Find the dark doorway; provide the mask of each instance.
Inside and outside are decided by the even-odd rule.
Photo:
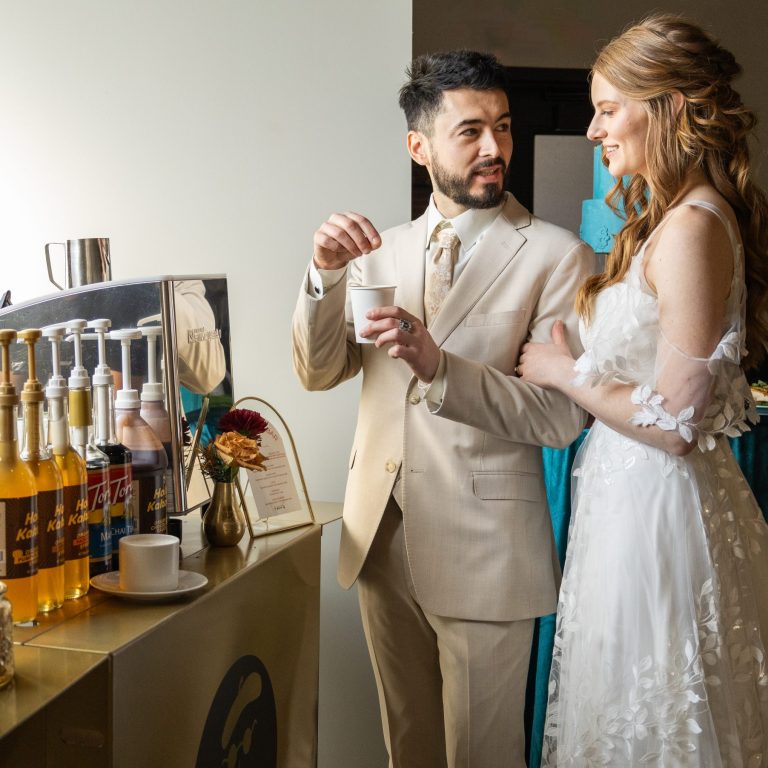
[[[525,68],[508,67],[509,82],[508,93],[512,118],[514,149],[505,187],[529,210],[533,210],[534,172],[534,148],[536,135],[585,135],[592,116],[592,109],[589,97],[588,69]],[[427,172],[422,166],[412,163],[412,217],[416,218],[426,209],[431,192],[431,185]]]

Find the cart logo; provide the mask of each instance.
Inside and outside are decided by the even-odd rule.
[[[275,699],[268,673],[262,662],[256,656],[246,655],[237,660],[226,673],[213,699],[203,731],[197,757],[196,768],[277,768],[277,735]]]

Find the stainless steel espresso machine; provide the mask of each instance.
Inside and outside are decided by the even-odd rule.
[[[169,489],[169,515],[184,515],[209,499],[209,489],[194,459],[193,446],[201,439],[203,444],[214,435],[217,421],[233,405],[233,382],[230,348],[230,327],[226,277],[222,275],[198,275],[194,276],[168,276],[96,283],[68,289],[0,309],[0,328],[26,329],[64,323],[76,319],[93,320],[108,318],[114,330],[160,328],[132,343],[130,351],[131,386],[140,392],[145,389],[162,401],[169,415],[170,446],[168,452],[173,487]],[[26,377],[26,345],[13,345],[12,370],[18,387]],[[38,379],[45,383],[51,374],[51,355],[45,344],[39,344],[36,356]],[[119,381],[122,370],[121,343],[107,342],[107,362]],[[97,364],[97,344],[85,341],[82,346],[83,364],[90,374]],[[61,348],[61,373],[66,377],[74,362],[73,345],[64,343]]]

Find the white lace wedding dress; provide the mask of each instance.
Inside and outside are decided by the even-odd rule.
[[[735,255],[734,275],[722,339],[709,359],[691,359],[667,342],[660,324],[657,300],[644,279],[642,247],[623,281],[599,293],[592,323],[581,331],[585,352],[575,366],[584,387],[612,380],[636,384],[631,400],[638,405],[632,422],[678,430],[687,441],[698,441],[695,450],[681,458],[621,435],[599,422],[593,426],[575,461],[572,522],[558,610],[543,749],[543,766],[754,768],[768,766],[768,668],[765,654],[768,641],[768,527],[730,449],[726,436],[739,435],[755,417],[755,406],[739,364],[744,351],[744,284],[742,247],[724,216],[710,203],[692,202],[714,212],[728,228]]]

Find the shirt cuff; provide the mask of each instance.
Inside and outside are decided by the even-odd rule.
[[[444,353],[441,350],[439,365],[434,377],[431,383],[418,382],[418,387],[429,407],[429,410],[433,412],[438,409],[442,405],[445,389],[444,373],[446,365]]]
[[[329,289],[333,287],[345,277],[347,268],[343,267],[331,270],[317,268],[312,260],[308,273],[308,281],[306,287],[308,294],[318,299],[322,298]]]

